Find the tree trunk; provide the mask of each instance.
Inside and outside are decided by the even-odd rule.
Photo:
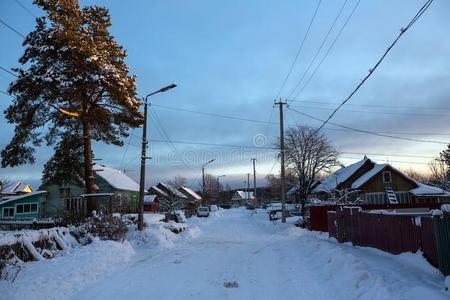
[[[87,120],[82,120],[83,130],[84,159],[84,173],[85,187],[86,193],[91,194],[96,192],[95,185],[95,179],[93,169],[93,159],[91,139],[91,123]],[[87,213],[90,214],[94,210],[98,210],[96,199],[93,197],[87,197]]]

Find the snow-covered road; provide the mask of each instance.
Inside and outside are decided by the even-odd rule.
[[[192,231],[175,240],[159,241],[159,247],[152,243],[133,245],[134,253],[130,245],[124,246],[123,252],[127,252],[125,260],[119,248],[115,253],[117,260],[98,257],[90,262],[82,259],[81,263],[92,264],[93,273],[89,275],[89,264],[82,273],[89,279],[82,281],[76,266],[64,266],[64,260],[70,260],[70,253],[52,261],[63,260],[62,269],[56,269],[60,263],[52,263],[51,268],[41,267],[48,274],[40,274],[30,266],[29,273],[34,274],[34,279],[25,273],[19,276],[13,285],[0,284],[0,296],[2,288],[10,287],[8,295],[12,298],[31,299],[63,299],[230,299],[447,299],[450,295],[443,292],[443,277],[418,254],[404,254],[395,256],[373,249],[352,247],[329,240],[325,234],[312,233],[286,224],[272,224],[262,211],[255,214],[245,209],[234,209],[219,212],[207,219],[191,218],[188,222]],[[97,263],[110,267],[100,272],[95,272]],[[29,292],[23,293],[27,282],[34,285]],[[36,269],[49,262],[36,262]],[[58,285],[52,282],[61,276],[61,281]],[[51,287],[46,286],[45,275]],[[104,256],[111,255],[108,249]]]

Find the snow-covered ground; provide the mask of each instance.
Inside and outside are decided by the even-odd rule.
[[[130,242],[121,243],[97,241],[90,245],[69,250],[62,255],[51,260],[28,263],[13,282],[0,281],[0,299],[233,299],[448,299],[450,295],[443,292],[444,278],[418,254],[391,255],[374,249],[353,247],[347,244],[339,244],[322,234],[314,233],[294,227],[290,224],[274,224],[268,221],[267,215],[261,211],[257,213],[243,209],[233,209],[216,212],[208,218],[192,218],[188,220],[189,228],[178,236],[159,226],[151,226],[143,235],[129,234]]]

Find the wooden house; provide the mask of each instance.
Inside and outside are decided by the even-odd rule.
[[[28,220],[39,219],[45,217],[45,213],[47,192],[45,191],[34,191],[36,192],[31,192],[20,195],[5,197],[0,200],[0,220]]]
[[[334,197],[337,191],[347,190],[348,191],[353,191],[350,201],[358,199],[367,204],[400,203],[445,203],[450,201],[450,193],[439,188],[424,184],[417,181],[395,168],[388,164],[378,164],[366,157],[364,159],[348,166],[340,169],[326,178],[313,190],[312,197],[327,200]]]
[[[231,199],[231,205],[234,206],[239,206],[244,205],[247,201],[254,200],[255,200],[255,198],[253,194],[253,192],[245,192],[241,190],[237,190],[233,195]]]
[[[145,195],[144,198],[144,211],[147,212],[158,212],[158,206],[159,200],[157,195],[152,195]]]
[[[183,186],[178,188],[178,190],[182,193],[188,198],[188,202],[186,206],[185,212],[188,217],[194,215],[198,206],[201,205],[202,201],[202,197],[190,188],[188,187]]]
[[[18,182],[12,186],[11,190],[8,191],[8,190],[2,192],[1,195],[3,197],[14,196],[26,194],[32,192],[33,192],[33,188],[30,185],[22,183],[23,182]]]
[[[139,200],[139,184],[132,179],[120,170],[105,166],[96,164],[94,167],[96,182],[96,194],[85,194],[85,188],[82,184],[66,183],[60,185],[54,184],[42,186],[41,189],[48,191],[48,198],[46,212],[47,216],[61,216],[69,213],[74,214],[83,213],[86,209],[86,200],[90,197],[96,197],[99,207],[107,208],[111,207],[112,211],[131,212],[137,212]],[[112,200],[112,203],[107,203]]]

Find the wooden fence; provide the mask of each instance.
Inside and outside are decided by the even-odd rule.
[[[309,207],[310,223],[310,230],[317,231],[328,232],[328,226],[327,211],[335,211],[339,207],[343,207],[344,205],[318,205]],[[415,208],[419,208],[440,209],[441,204],[410,204],[375,204],[353,205],[346,205],[344,206],[349,206],[360,207],[364,210],[387,209],[394,209]]]
[[[405,252],[413,252],[422,251],[425,258],[433,265],[440,268],[444,275],[450,275],[450,218],[408,215],[380,214],[365,212],[359,207],[346,207],[340,206],[334,211],[327,212],[327,224],[330,237],[334,237],[340,242],[352,242],[354,246],[371,247],[376,248],[394,254],[399,254]]]

